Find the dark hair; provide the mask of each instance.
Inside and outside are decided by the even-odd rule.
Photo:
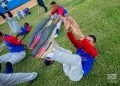
[[[52,1],[50,5],[55,5],[58,4],[54,1]]]
[[[0,37],[4,35],[2,34],[4,33],[0,32]]]
[[[95,43],[96,43],[96,39],[97,40],[95,36],[93,35],[87,35],[92,38],[93,38],[94,42]]]
[[[25,24],[24,22],[24,26],[29,26],[29,23],[26,22]]]

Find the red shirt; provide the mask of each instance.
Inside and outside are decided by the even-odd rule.
[[[98,54],[98,53],[95,48],[91,45],[87,39],[85,38],[81,41],[77,40],[74,36],[72,32],[67,33],[68,36],[73,45],[78,49],[83,48],[85,52],[86,52],[90,55],[95,58]]]
[[[27,32],[30,32],[31,28],[30,26],[27,26],[26,29]]]
[[[11,44],[17,45],[21,45],[22,43],[22,41],[13,36],[12,36],[5,34],[4,38],[5,42],[7,39],[7,43],[8,42]]]
[[[57,15],[65,16],[63,15],[67,13],[67,10],[62,7],[63,6],[59,6],[58,5],[57,10],[53,10],[51,11],[51,15],[55,15],[53,14],[57,13]]]

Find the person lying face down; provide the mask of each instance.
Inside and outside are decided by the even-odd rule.
[[[25,48],[24,47],[24,43],[20,40],[15,37],[8,34],[3,34],[4,33],[0,32],[0,43],[4,42],[4,44],[8,47],[9,51],[10,52],[4,55],[0,56],[0,67],[2,62],[6,62],[6,73],[12,73],[13,71],[12,65],[17,63],[24,59],[26,55]]]
[[[31,30],[31,25],[30,27],[29,23],[25,22],[27,23],[24,23],[24,25],[21,29],[22,32],[17,35],[16,37],[20,37],[18,36],[23,35],[25,37]]]
[[[77,50],[76,54],[72,54],[72,52],[66,49],[62,48],[58,46],[57,46],[56,50],[54,47],[54,50],[51,49],[51,53],[48,53],[46,56],[46,61],[49,61],[46,63],[45,61],[46,66],[47,65],[49,65],[48,62],[51,62],[48,60],[51,60],[59,62],[63,64],[63,69],[66,75],[67,76],[68,76],[70,80],[74,81],[78,81],[82,79],[82,77],[88,75],[88,74],[90,71],[92,67],[96,57],[98,54],[98,53],[94,46],[95,46],[96,41],[96,37],[93,35],[89,35],[86,37],[85,38],[83,34],[82,33],[81,31],[80,34],[81,32],[80,36],[82,37],[78,38],[81,40],[77,40],[72,32],[72,31],[74,27],[74,26],[69,23],[71,22],[66,19],[65,22],[65,28],[67,32],[68,37],[71,42]],[[55,47],[55,45],[53,46]]]

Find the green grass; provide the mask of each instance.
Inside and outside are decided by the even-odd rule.
[[[63,72],[61,64],[56,62],[52,65],[48,67],[45,66],[42,59],[36,59],[31,55],[31,51],[27,50],[27,54],[26,59],[25,59],[21,62],[18,64],[14,65],[14,71],[17,72],[30,72],[35,71],[39,73],[39,75],[35,82],[30,86],[120,86],[119,81],[120,83],[120,59],[119,61],[120,53],[120,5],[120,1],[118,0],[55,0],[69,10],[70,15],[77,21],[80,26],[82,31],[85,35],[92,34],[96,35],[97,39],[97,42],[96,47],[99,51],[99,55],[96,59],[95,63],[91,71],[88,76],[83,78],[81,81],[77,82],[73,82],[68,79]],[[26,43],[30,35],[38,23],[44,19],[47,15],[41,7],[40,9],[40,13],[38,16],[38,6],[36,6],[31,9],[32,13],[32,15],[28,16],[24,19],[23,19],[19,22],[22,26],[26,21],[32,24],[33,28],[31,32],[23,41]],[[63,26],[62,26],[60,35],[59,36],[56,41],[63,47],[71,50],[74,52],[76,51],[69,41],[67,37]],[[0,26],[0,31],[8,33],[10,30],[9,26],[6,23]],[[112,82],[107,81],[107,74],[117,74],[117,79]],[[4,48],[2,53],[1,51],[0,55],[1,55],[8,52],[6,48]],[[46,0],[46,3],[50,10],[49,2],[50,4],[50,0]],[[27,82],[23,84],[19,85],[20,86],[27,86]],[[74,8],[73,10],[71,9]]]

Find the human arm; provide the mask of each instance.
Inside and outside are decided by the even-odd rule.
[[[80,29],[80,28],[76,21],[69,15],[67,15],[65,19],[66,21],[70,23],[72,29],[76,36],[77,35],[79,38],[79,40],[83,40],[84,38],[84,36]]]
[[[10,36],[6,36],[4,39],[11,44],[19,45],[23,45],[22,41],[16,38],[17,37]]]
[[[60,15],[59,14],[53,23],[56,24],[59,22],[62,16]]]
[[[74,47],[78,48],[78,45],[79,41],[77,40],[72,32],[72,31],[71,27],[70,22],[65,19],[64,22],[64,26],[67,33],[67,35],[69,39],[74,46]]]

